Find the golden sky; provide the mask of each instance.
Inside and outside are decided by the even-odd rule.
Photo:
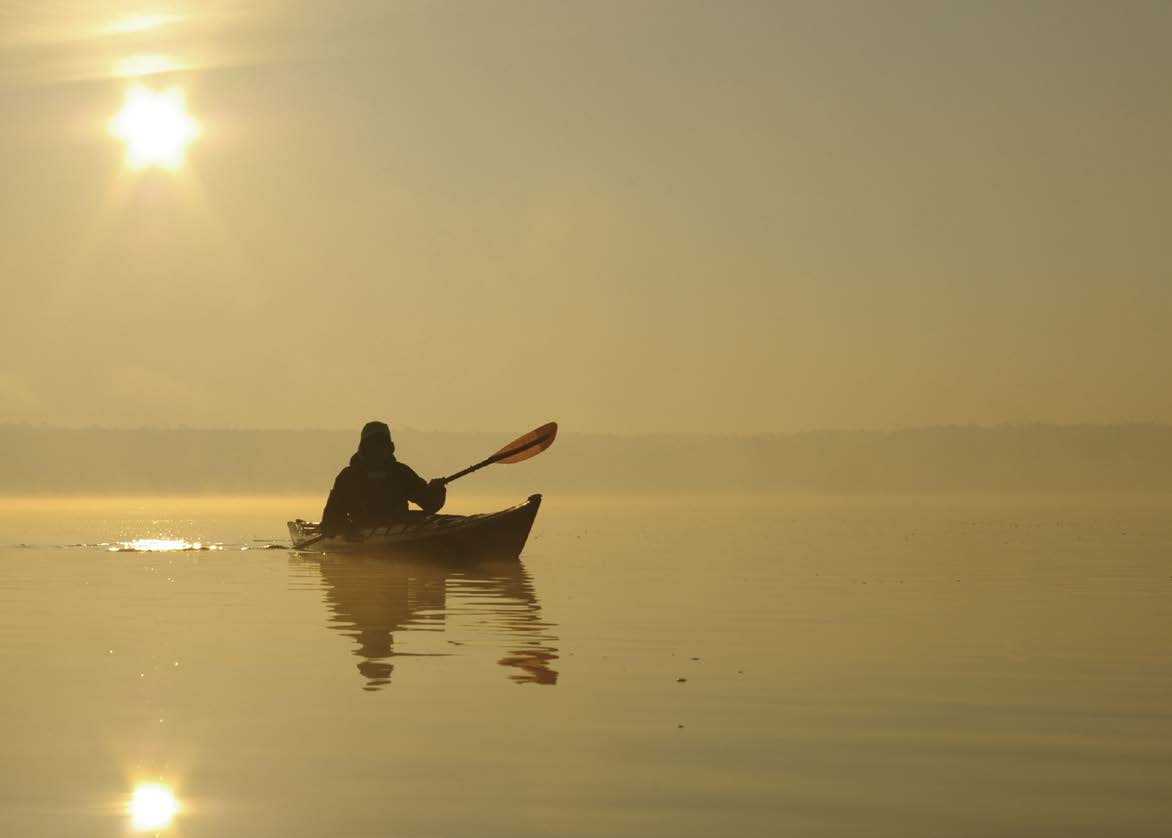
[[[5,318],[0,359],[0,420],[123,426],[356,427],[372,416],[425,430],[526,429],[554,417],[575,431],[768,431],[956,423],[1172,420],[1172,4],[1164,2],[493,2],[105,2],[10,3],[0,11],[0,268]],[[176,99],[182,145],[134,162],[122,113],[134,90]]]

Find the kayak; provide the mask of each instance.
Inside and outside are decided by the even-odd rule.
[[[523,549],[542,499],[541,494],[534,494],[522,503],[501,511],[467,516],[457,515],[414,513],[405,521],[370,528],[351,534],[322,538],[320,524],[299,519],[287,523],[294,550],[308,549],[317,552],[358,552],[441,558],[480,557],[518,557]]]

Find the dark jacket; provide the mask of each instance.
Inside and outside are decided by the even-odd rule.
[[[349,465],[338,474],[328,499],[322,518],[322,528],[327,534],[334,535],[352,529],[391,523],[407,516],[409,502],[415,502],[424,512],[433,513],[442,508],[446,498],[446,488],[441,484],[429,484],[408,466],[396,460],[392,453],[377,457],[366,457],[361,451],[352,457]]]

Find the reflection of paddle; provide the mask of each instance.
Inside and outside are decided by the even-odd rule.
[[[508,444],[486,459],[452,475],[442,478],[442,482],[446,484],[489,465],[496,463],[510,464],[526,460],[542,452],[552,445],[557,433],[557,422],[551,422],[528,433]]]

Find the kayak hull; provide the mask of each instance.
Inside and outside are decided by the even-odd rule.
[[[371,528],[349,536],[338,536],[322,539],[319,524],[299,519],[287,522],[293,549],[324,553],[343,552],[373,553],[424,558],[442,558],[446,559],[500,557],[514,558],[519,556],[524,547],[543,497],[536,493],[522,503],[498,512],[467,516],[414,514],[404,522]]]

